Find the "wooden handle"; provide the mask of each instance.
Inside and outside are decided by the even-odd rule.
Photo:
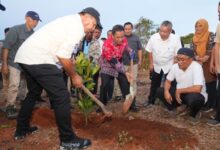
[[[82,87],[82,88],[85,93],[90,97],[91,97],[92,100],[101,108],[105,115],[109,115],[112,113],[106,109],[104,104],[93,95],[83,84]]]

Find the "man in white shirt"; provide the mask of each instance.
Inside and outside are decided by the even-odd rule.
[[[27,79],[28,93],[25,99],[22,103],[18,118],[17,119],[17,125],[14,137],[16,139],[22,139],[28,134],[37,130],[37,127],[30,127],[30,120],[32,111],[37,98],[40,96],[42,89],[45,89],[53,105],[60,138],[60,149],[72,149],[85,148],[91,145],[91,141],[87,139],[83,139],[76,136],[72,128],[70,110],[70,97],[65,83],[63,79],[63,68],[70,77],[72,84],[76,87],[82,87],[82,78],[75,72],[71,57],[73,52],[86,33],[91,32],[95,29],[96,25],[100,25],[101,27],[98,11],[91,7],[84,9],[78,14],[61,17],[49,23],[40,29],[24,42],[18,51],[15,58],[15,62],[18,63],[23,70]]]
[[[197,115],[200,110],[207,100],[207,96],[204,77],[203,73],[202,66],[194,60],[194,52],[192,49],[186,48],[181,48],[177,53],[177,62],[179,63],[174,64],[171,69],[166,78],[164,88],[159,88],[157,91],[157,96],[163,101],[165,105],[170,111],[174,109],[177,106],[184,104],[189,107],[191,111],[190,114],[190,121],[194,124],[198,123],[199,121],[199,115]],[[171,85],[171,82],[175,80],[177,82],[176,86]]]
[[[151,77],[151,84],[149,97],[148,101],[148,105],[154,104],[155,100],[156,92],[157,88],[159,88],[161,84],[162,77],[167,75],[167,74],[174,62],[177,51],[181,48],[181,43],[180,38],[179,38],[170,32],[172,32],[172,23],[169,21],[163,21],[160,27],[159,33],[154,33],[156,34],[152,35],[146,47],[146,49],[149,53],[149,66]]]

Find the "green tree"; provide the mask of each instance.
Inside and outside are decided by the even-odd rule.
[[[184,45],[185,44],[191,44],[192,43],[192,39],[194,35],[195,34],[191,33],[185,36],[182,36],[181,39]]]
[[[139,37],[143,46],[144,47],[145,47],[151,35],[155,33],[155,28],[158,26],[154,24],[152,20],[144,18],[145,17],[141,17],[138,22],[138,23],[134,25],[134,29],[135,35],[136,33]]]
[[[158,25],[155,25],[152,20],[144,18],[145,17],[141,17],[138,22],[138,23],[134,25],[134,33],[139,36],[140,40],[142,44],[143,48],[145,48],[147,44],[149,39],[150,39],[151,35],[155,33],[156,32],[156,28],[158,28]],[[144,49],[143,51],[143,55],[142,62],[143,60],[141,68],[147,69],[148,67],[149,62],[148,59],[148,54]]]

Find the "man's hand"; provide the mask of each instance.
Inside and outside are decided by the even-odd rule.
[[[172,97],[170,93],[168,92],[170,91],[165,91],[164,94],[165,99],[170,105],[172,102]]]
[[[9,74],[9,70],[8,65],[3,63],[2,65],[1,72],[5,75],[7,76]]]
[[[176,89],[175,95],[176,99],[179,104],[182,104],[182,101],[180,97],[181,93],[179,89]]]
[[[76,74],[72,77],[71,78],[72,85],[73,85],[77,88],[81,88],[83,84],[83,82],[81,76],[80,76],[77,74]]]

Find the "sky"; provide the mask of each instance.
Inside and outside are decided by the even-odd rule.
[[[169,20],[173,23],[173,27],[177,35],[182,36],[195,32],[194,31],[195,22],[199,19],[202,18],[206,19],[209,23],[209,30],[215,32],[218,22],[218,16],[217,9],[219,0],[1,0],[1,4],[2,4],[6,7],[6,11],[0,11],[0,39],[4,39],[4,28],[24,23],[25,22],[24,17],[26,12],[30,10],[36,11],[40,16],[42,20],[38,25],[35,30],[36,30],[43,26],[49,22],[59,17],[80,12],[83,9],[87,7],[93,7],[97,9],[100,13],[101,17],[101,22],[104,28],[102,33],[102,37],[106,37],[106,32],[110,29],[117,24],[123,24],[128,21],[134,24],[142,17],[152,20],[154,24],[158,25],[165,20]]]

